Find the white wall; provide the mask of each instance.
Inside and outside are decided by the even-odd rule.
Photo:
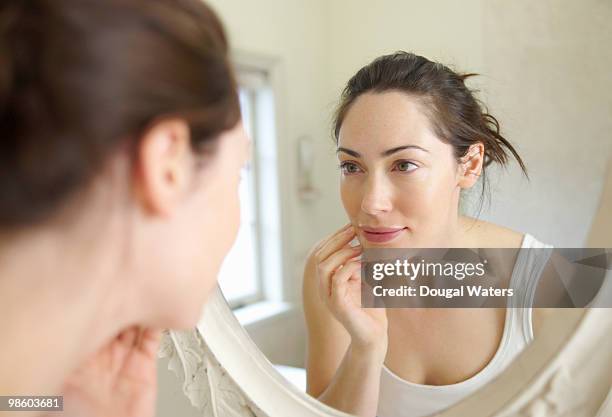
[[[496,184],[492,207],[486,216],[491,219],[520,230],[529,231],[558,246],[574,247],[584,245],[600,197],[607,160],[612,156],[612,23],[612,3],[594,0],[576,2],[571,0],[513,1],[490,0],[485,3],[484,71],[488,76],[489,101],[502,122],[508,137],[517,144],[530,172],[531,183],[521,180],[517,170],[513,169]]]

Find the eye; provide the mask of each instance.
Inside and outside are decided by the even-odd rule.
[[[339,166],[343,174],[348,175],[354,174],[360,172],[361,170],[358,165],[353,162],[347,161],[343,162],[342,162]]]
[[[398,161],[395,166],[394,169],[400,172],[411,172],[418,168],[418,165],[410,161],[405,160],[403,161]]]

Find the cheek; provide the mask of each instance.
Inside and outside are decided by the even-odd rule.
[[[340,194],[343,205],[346,212],[350,218],[356,217],[358,214],[361,206],[362,194],[358,185],[354,178],[342,178],[340,184]]]
[[[247,186],[246,182],[240,184],[240,178],[238,174],[235,179],[228,184],[227,193],[228,208],[229,208],[227,215],[228,219],[227,222],[228,222],[227,226],[229,234],[228,238],[230,239],[229,246],[234,241],[240,226],[241,216],[240,193],[246,194],[247,190]]]
[[[217,178],[214,189],[211,193],[210,197],[204,205],[210,204],[208,219],[209,226],[212,233],[210,235],[214,240],[212,243],[218,247],[223,257],[229,251],[236,236],[240,225],[240,202],[239,195],[240,177],[239,170],[233,167],[224,171],[223,175]],[[247,184],[242,184],[243,188]]]
[[[245,146],[238,146],[243,144],[240,137],[231,136],[224,139],[223,147],[219,151],[218,168],[212,181],[213,189],[209,195],[212,212],[210,216],[211,228],[214,232],[216,244],[224,256],[230,249],[236,237],[240,224],[240,192],[248,196],[247,181],[240,182],[243,157],[241,157],[245,151]]]
[[[240,220],[240,206],[238,194],[239,174],[232,166],[220,164],[201,174],[205,177],[205,186],[199,191],[197,202],[191,213],[189,226],[195,238],[197,247],[203,248],[208,266],[212,272],[216,274],[215,268],[220,264],[232,245],[238,231]]]
[[[447,172],[437,172],[429,168],[428,171],[421,176],[396,182],[396,207],[403,213],[419,218],[426,218],[438,216],[441,212],[447,212],[449,207],[453,200],[452,198],[456,183],[451,175]]]
[[[241,215],[241,209],[240,196],[248,197],[249,194],[248,183],[245,179],[241,182],[241,168],[240,159],[236,157],[236,152],[229,152],[224,160],[223,168],[221,176],[217,178],[217,183],[216,192],[218,195],[217,203],[215,206],[215,214],[212,218],[215,230],[215,250],[219,250],[219,257],[223,259],[227,255],[236,239],[240,227]]]
[[[193,260],[189,267],[191,284],[188,288],[190,296],[194,297],[194,303],[199,306],[206,300],[217,282],[217,277],[223,261],[232,246],[238,231],[240,219],[239,203],[236,180],[232,180],[230,175],[215,177],[214,185],[203,192],[198,198],[198,205],[192,218],[189,232],[192,237],[191,247],[185,249],[192,252]]]

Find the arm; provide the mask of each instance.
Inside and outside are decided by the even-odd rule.
[[[320,249],[326,245],[324,241],[311,252],[304,271],[303,292],[303,302],[308,334],[307,375],[307,392],[333,408],[359,416],[375,416],[378,402],[380,374],[386,351],[386,317],[384,310],[370,311],[374,316],[384,316],[384,322],[368,321],[363,315],[364,310],[357,306],[350,307],[359,309],[361,314],[337,306],[343,302],[333,295],[340,293],[347,281],[347,276],[359,271],[359,264],[350,265],[345,256],[337,255],[345,265],[343,272],[337,272],[331,276],[322,278],[321,270],[325,270],[325,263],[321,260],[330,258],[326,252],[321,256]],[[335,243],[342,248],[350,239]],[[347,321],[353,321],[361,319],[359,325]],[[371,326],[376,323],[384,323],[384,326]],[[328,278],[330,283],[328,288],[324,285]],[[352,283],[359,284],[360,278]],[[332,293],[329,297],[325,300],[325,295]],[[384,338],[379,334],[384,330]],[[352,289],[359,288],[356,284]]]

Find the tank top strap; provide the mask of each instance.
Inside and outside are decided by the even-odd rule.
[[[522,334],[526,342],[529,343],[533,340],[532,309],[536,291],[540,276],[552,253],[553,246],[541,242],[533,236],[529,234],[525,234],[522,246],[519,251],[511,280],[511,286],[516,290],[516,294],[509,302],[509,306],[516,318],[516,322],[520,324]]]

